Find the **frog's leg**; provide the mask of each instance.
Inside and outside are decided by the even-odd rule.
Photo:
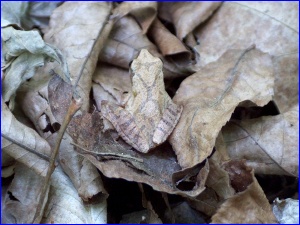
[[[156,144],[160,144],[164,142],[168,137],[171,133],[176,125],[181,115],[181,113],[183,109],[183,107],[177,105],[171,101],[167,107],[164,112],[162,117],[155,129],[153,137],[153,142]]]
[[[137,125],[135,119],[128,111],[121,107],[116,104],[110,103],[106,101],[102,101],[101,104],[101,111],[102,115],[112,123],[118,133],[123,139],[126,142],[137,150],[141,152],[146,153],[149,151],[150,147],[143,133],[139,127]]]

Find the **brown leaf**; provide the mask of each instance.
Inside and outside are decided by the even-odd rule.
[[[66,2],[54,10],[53,14],[51,15],[49,28],[44,37],[46,41],[54,45],[60,49],[66,57],[71,76],[73,80],[73,84],[78,82],[78,86],[77,90],[83,101],[84,105],[82,106],[82,110],[88,110],[89,104],[89,95],[92,83],[92,75],[95,69],[99,54],[104,44],[106,34],[102,32],[111,10],[111,4],[106,2],[90,2],[86,3],[82,2]]]
[[[267,116],[255,119],[246,120],[239,122],[231,122],[225,126],[222,130],[229,154],[232,159],[246,159],[248,165],[254,168],[256,173],[269,174],[275,174],[282,175],[280,174],[290,175],[298,177],[298,170],[299,166],[298,163],[299,153],[297,144],[299,140],[298,132],[299,128],[298,110],[296,106],[294,111],[290,111],[277,116]]]
[[[32,129],[19,122],[14,116],[11,112],[6,105],[2,99],[1,129],[3,146],[2,144],[2,150],[6,152],[10,156],[21,162],[31,168],[37,173],[42,176],[46,176],[48,166],[48,162],[51,151],[49,144],[42,138]]]
[[[177,37],[181,40],[184,38],[200,24],[208,18],[221,4],[221,2],[171,2],[165,2],[160,4],[160,8],[165,8],[165,10],[160,10],[160,16],[161,14],[163,19],[170,15],[175,26],[176,30]],[[167,14],[166,11],[170,11]]]
[[[241,192],[230,198],[225,201],[218,210],[216,214],[212,218],[212,223],[247,223],[278,223],[273,213],[270,205],[263,191],[259,185],[256,179],[252,169],[251,174],[253,181],[246,189],[245,191]]]
[[[157,12],[156,13],[157,8],[157,4],[158,3],[149,1],[150,2],[140,2],[137,1],[133,2],[123,2],[114,9],[112,18],[113,17],[114,19],[118,19],[130,13],[130,14],[134,16],[135,18],[139,23],[142,29],[144,34],[146,33],[149,27],[152,23],[156,16]]]
[[[101,63],[96,69],[93,76],[93,87],[94,99],[96,103],[98,110],[101,111],[101,100],[108,100],[115,103],[119,105],[123,105],[127,102],[129,93],[132,88],[130,75],[128,71],[121,68],[112,66],[108,64]]]
[[[128,69],[131,61],[135,58],[140,50],[145,48],[152,52],[156,52],[156,47],[148,39],[143,33],[143,32],[135,20],[131,16],[126,16],[118,20],[114,25],[112,30],[109,35],[109,39],[107,40],[103,49],[99,56],[99,60],[123,68]]]
[[[262,51],[267,52],[275,58],[275,94],[274,98],[281,112],[285,112],[293,105],[298,103],[298,38],[299,40],[298,26],[299,2],[280,2],[272,3],[266,2],[262,3],[246,2],[241,3],[225,2],[204,27],[200,27],[194,32],[201,44],[196,47],[201,55],[201,66],[218,59],[228,48],[235,48],[242,49],[247,47],[252,44],[256,44],[257,48]]]
[[[182,58],[186,60],[186,61],[190,61],[191,59],[191,53],[179,39],[174,35],[157,19],[155,19],[148,33],[152,38],[159,49],[163,56],[176,55],[178,55],[178,58]]]
[[[217,61],[209,64],[200,71],[189,77],[182,82],[174,98],[174,102],[184,107],[181,117],[176,127],[170,137],[170,141],[178,158],[179,164],[184,168],[193,166],[201,162],[210,155],[215,144],[216,138],[220,130],[229,119],[236,106],[243,101],[249,100],[260,106],[267,104],[271,100],[273,81],[273,75],[272,62],[269,56],[257,50],[250,48],[244,51],[238,50],[232,50],[228,51]]]
[[[77,147],[76,150],[89,160],[107,177],[122,178],[131,181],[146,183],[151,186],[156,190],[176,194],[191,196],[196,196],[204,190],[204,185],[208,172],[208,164],[201,165],[194,169],[192,174],[188,171],[182,171],[180,175],[177,174],[173,179],[172,176],[182,170],[176,161],[176,157],[173,153],[169,145],[165,144],[147,154],[142,154],[132,150],[130,146],[121,141],[117,142],[109,132],[102,133],[103,124],[99,114],[95,112],[92,114],[87,114],[80,116],[76,116],[73,123],[71,123],[68,131],[74,139]],[[187,187],[181,189],[186,185]]]

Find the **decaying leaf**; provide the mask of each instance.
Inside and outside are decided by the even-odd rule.
[[[130,75],[128,71],[124,69],[112,66],[112,65],[101,63],[96,69],[93,76],[93,96],[96,102],[97,107],[100,112],[101,110],[101,100],[107,100],[113,102],[119,105],[124,106],[127,101],[132,88]]]
[[[247,185],[245,184],[245,190],[226,200],[221,206],[218,210],[216,214],[212,216],[212,223],[262,223],[278,223],[273,213],[270,205],[263,191],[259,185],[254,175],[253,170],[251,172],[243,169],[243,165],[241,168],[238,162],[230,162],[233,167],[234,164],[234,168],[240,170],[235,170],[230,173],[234,172],[235,174],[231,174],[232,178],[232,181],[235,181],[234,176],[235,178],[240,177],[241,179],[241,184],[246,181],[241,177],[246,176],[251,179],[251,184]]]
[[[175,2],[170,5],[168,1],[160,4],[159,15],[160,16],[165,19],[165,18],[169,19],[171,17],[173,23],[176,29],[176,33],[177,37],[181,40],[184,38],[192,31],[201,23],[207,19],[221,4],[221,2]]]
[[[44,215],[42,219],[41,223],[68,223],[99,224],[107,223],[107,206],[106,201],[107,200],[103,199],[95,204],[91,203],[84,203],[82,199],[79,197],[77,192],[69,178],[64,174],[60,167],[57,167],[54,172],[51,179],[51,184],[49,192],[49,200],[46,205]]]
[[[81,110],[88,110],[89,104],[89,95],[92,83],[92,75],[96,67],[97,60],[105,39],[101,35],[111,10],[111,4],[106,2],[90,2],[86,3],[80,2],[66,2],[56,9],[51,16],[50,21],[49,28],[44,37],[46,41],[54,45],[61,50],[66,57],[71,76],[73,80],[73,84],[77,84],[78,89],[77,90],[84,103]]]
[[[152,52],[156,52],[156,48],[152,42],[150,42],[137,23],[132,17],[128,16],[121,18],[115,22],[113,28],[110,33],[108,39],[105,44],[105,46],[99,56],[99,60],[113,65],[127,69],[132,61],[136,57],[140,50],[145,48]]]
[[[2,107],[1,122],[2,144],[2,150],[6,152],[7,154],[31,168],[37,173],[42,176],[45,176],[47,171],[48,165],[48,161],[51,151],[49,144],[42,138],[32,129],[24,125],[18,121],[11,112],[6,105],[2,99]]]
[[[225,2],[220,8],[216,14],[202,27],[194,32],[201,44],[195,47],[201,56],[201,65],[205,65],[216,60],[229,48],[243,49],[252,44],[256,44],[257,48],[264,52],[267,52],[274,57],[275,83],[274,98],[281,112],[285,112],[292,106],[298,103],[298,46],[299,34],[298,29],[299,19],[299,2],[290,3],[280,2],[273,3],[267,2]]]
[[[4,199],[4,203],[2,207],[3,218],[2,223],[16,223],[18,224],[31,223],[35,214],[38,198],[43,182],[43,178],[38,175],[26,166],[18,162],[15,169],[15,175],[13,180],[6,192]]]
[[[299,200],[291,199],[291,198],[280,200],[278,199],[279,198],[275,199],[273,207],[273,212],[280,224],[299,224]]]
[[[11,27],[5,27],[7,28],[2,28],[1,32],[3,44],[3,54],[5,62],[2,69],[6,69],[4,75],[2,79],[2,92],[3,98],[5,102],[9,101],[14,95],[18,87],[25,81],[30,78],[34,75],[37,68],[38,67],[44,66],[45,61],[50,60],[56,60],[62,67],[62,72],[60,75],[66,82],[70,82],[69,73],[65,63],[64,59],[59,50],[45,43],[37,31],[26,31],[16,30]]]
[[[274,83],[272,64],[271,58],[266,54],[258,50],[251,48],[245,50],[229,50],[217,61],[209,64],[201,70],[183,81],[173,99],[176,104],[183,105],[183,111],[180,119],[176,127],[170,137],[170,141],[178,158],[180,165],[185,168],[193,166],[202,161],[211,154],[217,136],[221,128],[229,119],[236,106],[243,101],[249,100],[260,106],[267,104],[271,99],[273,92],[272,88]]]
[[[299,128],[298,119],[298,110],[295,106],[295,110],[284,113],[277,116],[267,116],[256,119],[246,120],[239,122],[237,121],[231,122],[225,126],[223,130],[222,130],[229,154],[232,159],[246,159],[248,165],[255,169],[255,173],[270,174],[283,174],[298,177],[298,169],[299,167],[298,162],[299,154],[298,145],[299,137],[298,132]]]
[[[119,134],[125,141],[139,151],[145,153],[151,149],[165,141],[173,130],[179,119],[182,109],[183,108],[174,104],[169,96],[166,92],[164,87],[162,67],[163,66],[161,60],[152,56],[147,50],[142,49],[137,59],[133,61],[131,68],[133,72],[133,79],[132,94],[125,106],[125,109],[109,102],[103,102],[101,114],[112,123]]]
[[[178,194],[189,196],[196,196],[204,190],[204,185],[208,172],[208,163],[203,164],[187,171],[181,171],[180,167],[176,161],[176,157],[168,144],[162,145],[147,154],[143,154],[132,150],[130,146],[120,140],[116,141],[110,132],[102,132],[103,125],[99,113],[95,112],[92,114],[87,114],[75,117],[73,122],[71,122],[68,130],[75,142],[76,150],[89,160],[107,177],[121,178],[132,181],[145,183],[153,187],[153,189],[169,193]]]
[[[147,1],[149,2],[140,2],[137,1],[133,2],[123,2],[114,9],[113,14],[113,18],[116,19],[123,17],[129,13],[134,16],[139,23],[142,28],[144,34],[145,33],[146,33],[149,27],[152,23],[156,16],[156,14],[157,2]]]

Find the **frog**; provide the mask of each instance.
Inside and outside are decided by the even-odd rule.
[[[146,153],[152,149],[165,142],[177,124],[182,112],[183,107],[174,103],[166,91],[164,83],[163,64],[160,58],[154,56],[146,49],[142,49],[136,59],[134,59],[131,65],[132,81],[132,90],[128,99],[124,106],[121,106],[104,100],[101,103],[101,112],[103,117],[110,121],[121,138],[139,152]]]

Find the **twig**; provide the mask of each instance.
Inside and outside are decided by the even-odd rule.
[[[83,150],[87,153],[90,153],[94,155],[101,156],[115,156],[115,157],[131,159],[135,160],[139,162],[143,162],[143,159],[138,158],[128,155],[114,153],[104,152],[94,152],[86,149],[81,146],[76,144],[72,142],[70,144],[75,146]]]
[[[82,102],[80,98],[79,99],[74,97],[74,94],[72,100],[62,124],[58,132],[56,141],[55,146],[50,158],[49,167],[45,178],[43,187],[42,187],[39,199],[39,202],[37,206],[37,210],[34,217],[33,222],[34,223],[40,223],[40,222],[44,208],[43,205],[46,192],[49,184],[50,178],[55,168],[55,160],[57,156],[62,138],[67,127],[73,116],[80,108],[82,104]]]

